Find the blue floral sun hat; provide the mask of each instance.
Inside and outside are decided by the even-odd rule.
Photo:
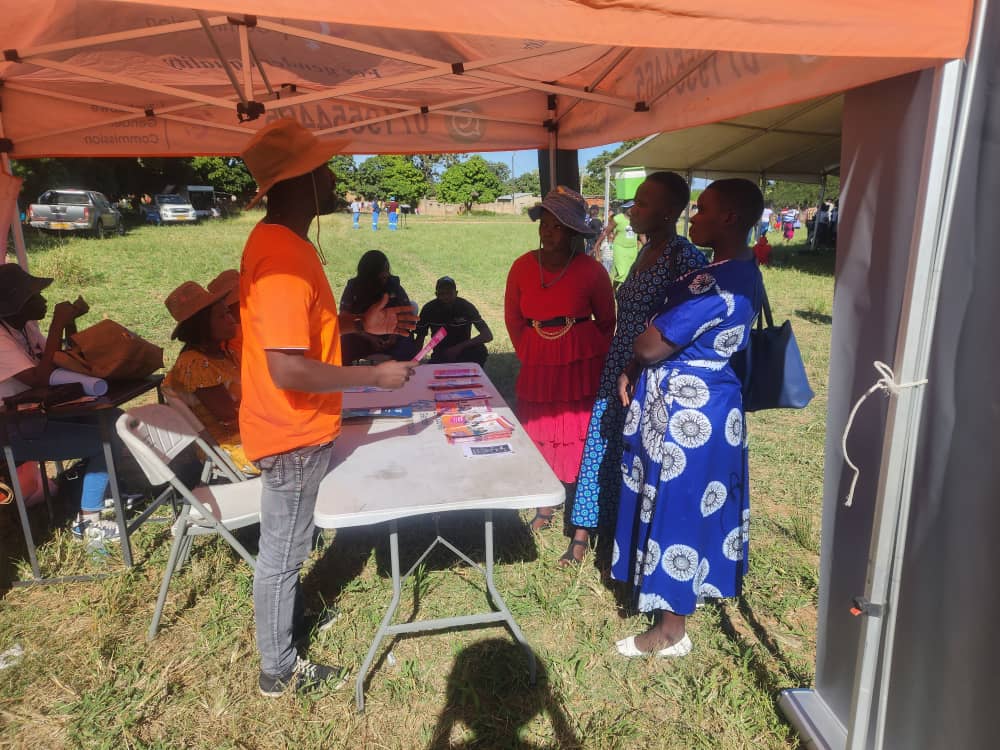
[[[588,218],[588,205],[581,194],[563,185],[559,185],[548,193],[542,201],[529,209],[528,214],[533,221],[539,220],[542,210],[548,211],[564,226],[577,233],[590,236],[596,233],[589,223]]]

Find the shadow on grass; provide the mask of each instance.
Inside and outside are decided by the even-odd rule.
[[[484,371],[506,402],[516,411],[516,401],[514,388],[520,365],[518,358],[513,352],[491,352],[484,366]]]
[[[774,246],[771,261],[773,267],[794,269],[812,275],[826,277],[833,277],[835,264],[835,253],[831,250],[818,249],[814,251],[810,249],[806,242],[779,244]]]
[[[444,750],[448,748],[531,748],[554,747],[566,750],[583,747],[580,740],[575,734],[564,707],[551,691],[543,663],[536,657],[538,679],[535,685],[530,685],[527,655],[521,646],[509,640],[494,638],[476,642],[458,653],[448,679],[446,704],[439,715],[428,750]],[[527,737],[529,723],[543,713],[552,727],[553,742],[533,741]],[[453,742],[452,735],[456,728],[465,731],[460,741]]]
[[[68,525],[77,516],[82,480],[63,481],[58,493],[51,498],[51,514],[43,501],[26,509],[37,556],[40,548],[53,538],[55,529]],[[1,600],[18,579],[17,565],[23,561],[26,565],[29,558],[16,503],[12,502],[0,508],[0,593]]]
[[[736,607],[760,644],[782,668],[781,672],[773,670],[762,660],[751,644],[737,631],[726,603],[713,601],[710,605],[715,608],[719,616],[721,629],[738,650],[741,659],[747,666],[759,689],[769,695],[776,706],[779,692],[786,688],[811,684],[812,677],[795,666],[756,616],[752,608],[744,598],[740,598]],[[792,679],[793,685],[787,683],[788,678]]]
[[[824,325],[832,325],[833,319],[831,315],[811,310],[800,310],[798,309],[793,312],[798,317],[812,323]]]
[[[323,555],[310,570],[302,584],[307,607],[317,608],[335,601],[341,594],[362,572],[374,552],[377,572],[381,578],[390,578],[389,524],[383,523],[369,526],[339,529]],[[439,534],[475,561],[483,563],[485,550],[485,538],[482,512],[468,511],[444,514],[440,516],[426,515],[398,520],[400,567],[401,575],[407,571]],[[534,538],[516,511],[493,511],[495,563],[531,562],[537,559],[538,553]],[[449,549],[438,545],[422,563],[422,572],[448,570],[463,564]],[[421,586],[417,583],[413,586],[414,618],[418,610]],[[386,605],[389,600],[389,591],[386,587]],[[479,582],[475,581],[472,588],[479,588]]]

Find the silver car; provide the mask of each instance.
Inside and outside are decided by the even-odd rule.
[[[103,237],[110,234],[124,234],[125,230],[122,215],[118,209],[100,192],[77,189],[52,189],[44,192],[35,203],[28,206],[27,217],[30,226],[43,231],[64,231],[88,234],[97,237]]]
[[[177,194],[158,194],[153,197],[152,204],[146,210],[147,214],[146,220],[158,224],[187,223],[196,223],[198,219],[195,209],[187,200]]]

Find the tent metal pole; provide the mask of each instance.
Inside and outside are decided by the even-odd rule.
[[[924,393],[920,388],[903,389],[889,402],[872,535],[864,598],[880,609],[864,613],[848,729],[847,750],[866,750],[870,745],[873,711],[877,719],[875,748],[879,748],[887,694],[891,677],[892,643],[900,563],[904,551],[913,479],[913,463],[919,436]],[[962,87],[963,61],[955,60],[935,69],[931,117],[927,130],[916,211],[921,220],[913,237],[902,313],[893,365],[897,382],[913,382],[926,376],[945,247],[939,236],[945,203],[944,184],[954,182],[954,134]]]
[[[691,213],[691,203],[690,196],[687,202],[684,213],[684,228],[683,233],[686,238],[689,232],[689,228]],[[694,174],[693,170],[689,169],[686,174],[686,179],[690,189],[691,185],[692,187]]]
[[[549,146],[548,150],[549,172],[549,190],[553,189],[558,185],[557,164],[557,134],[554,129],[549,131]]]
[[[605,176],[604,185],[604,225],[606,228],[610,218],[610,166],[606,165],[604,169]]]
[[[15,196],[10,231],[14,240],[15,250],[18,263],[23,269],[28,270],[28,261],[22,225],[20,219],[20,213]],[[0,156],[0,162],[5,173],[13,176],[12,164],[8,154],[4,151]],[[6,137],[2,112],[0,112],[0,138]],[[7,237],[5,233],[2,246],[3,256],[0,260],[5,261]]]
[[[166,86],[147,81],[140,81],[125,75],[120,75],[78,65],[69,65],[55,60],[44,58],[37,58],[30,61],[33,65],[76,75],[84,76],[102,81],[121,85],[129,88],[154,92],[193,102],[214,106],[227,110],[232,110],[232,102],[226,99],[204,95],[194,91],[182,89],[172,86]]]
[[[633,50],[626,48],[614,57],[599,75],[592,79],[588,87],[589,90],[595,90],[604,80]],[[582,101],[578,99],[572,102],[562,111],[556,122],[560,122]]]
[[[813,234],[811,242],[811,250],[815,251],[818,243],[818,217],[820,208],[822,207],[824,203],[827,184],[827,174],[821,175],[820,189],[817,209],[817,213],[814,217],[813,230]]]
[[[122,115],[71,127],[51,131],[39,132],[19,138],[20,144],[43,138],[86,130],[94,127],[124,122],[146,117],[145,111],[136,108],[111,102],[46,90],[15,83],[8,83],[4,88],[21,92],[36,94],[44,97],[96,106],[112,110],[120,110]],[[230,131],[245,134],[247,129],[241,127],[178,115],[169,114],[190,109],[198,105],[190,101],[169,106],[155,112],[155,116],[167,120],[172,120],[202,127]]]
[[[534,81],[529,79],[497,74],[481,70],[470,70],[466,68],[465,76],[524,88],[537,91],[582,99],[632,110],[636,107],[634,101],[587,91],[581,88],[577,88],[561,85],[548,84]]]
[[[238,27],[240,48],[240,54],[242,63],[244,80],[242,97],[246,100],[253,100],[253,66],[251,62],[248,32],[248,28],[244,23]]]
[[[223,52],[208,22],[206,14],[199,11],[197,14],[207,37],[230,82],[241,101],[246,105],[247,99],[240,86],[235,72]]]
[[[200,26],[200,21],[184,21],[168,24],[137,28],[131,30],[93,36],[18,50],[22,61],[36,64],[32,58],[39,55],[78,50],[91,47],[113,44],[118,42],[149,38],[197,30]],[[224,26],[230,23],[227,17],[223,15],[207,17],[207,22],[212,26]]]

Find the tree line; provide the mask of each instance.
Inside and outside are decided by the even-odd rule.
[[[516,193],[541,194],[538,169],[513,177],[508,163],[490,161],[479,155],[446,154],[372,155],[357,164],[352,156],[340,155],[331,158],[330,165],[337,176],[337,191],[342,196],[361,196],[368,200],[395,197],[399,202],[414,205],[422,198],[434,198],[443,202],[462,204],[468,211],[476,204],[493,202],[501,195]],[[240,159],[233,157],[195,157],[191,158],[115,158],[35,159],[14,162],[14,172],[25,179],[21,197],[23,204],[33,202],[44,190],[56,187],[77,187],[101,191],[113,199],[161,192],[171,185],[206,184],[247,201],[256,191],[255,182]],[[777,181],[768,183],[764,198],[775,207],[816,205],[819,197],[820,186]],[[581,175],[581,192],[588,196],[604,196],[604,169],[608,162],[636,144],[639,140],[630,140],[604,151],[588,161]],[[824,197],[829,199],[839,195],[839,179],[830,177]],[[610,199],[616,200],[615,184],[612,180]]]
[[[492,202],[504,194],[523,192],[537,195],[540,187],[538,169],[513,178],[509,165],[498,161],[489,161],[478,155],[442,154],[416,154],[412,155],[374,155],[357,164],[352,156],[337,155],[328,162],[337,177],[337,191],[342,196],[361,196],[368,200],[394,198],[402,203],[416,204],[421,198],[432,197],[447,203],[461,203],[469,210],[474,204]],[[34,159],[13,162],[14,173],[24,179],[22,202],[31,203],[45,190],[56,187],[75,187],[101,191],[113,200],[162,192],[170,186],[205,184],[247,201],[256,191],[255,182],[243,162],[237,157],[195,157],[191,158],[112,158]]]

